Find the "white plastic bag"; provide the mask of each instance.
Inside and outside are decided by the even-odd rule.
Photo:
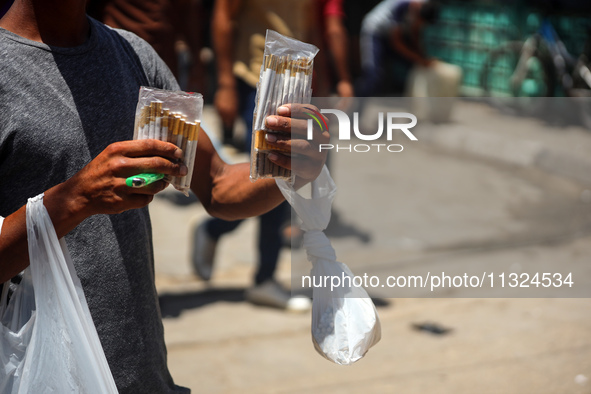
[[[6,394],[65,393],[94,393],[101,394],[118,393],[87,305],[80,282],[76,274],[65,241],[58,240],[51,220],[43,204],[43,194],[29,200],[26,207],[28,243],[30,265],[24,272],[22,279],[7,305],[8,282],[4,285],[0,301],[0,361],[3,368],[0,372],[0,393]]]
[[[304,232],[303,245],[313,266],[311,273],[312,278],[338,277],[340,284],[331,289],[330,282],[328,286],[313,286],[312,325],[312,337],[316,350],[327,359],[341,365],[348,365],[362,358],[370,348],[381,339],[381,327],[375,307],[364,288],[354,286],[353,275],[346,265],[336,261],[336,254],[329,240],[323,232],[330,220],[331,207],[336,191],[336,187],[325,165],[319,177],[312,183],[312,199],[307,199],[298,194],[291,185],[281,179],[276,179],[276,183],[287,200],[296,212],[302,223],[300,227]]]

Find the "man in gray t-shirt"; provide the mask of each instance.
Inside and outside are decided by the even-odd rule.
[[[83,2],[76,0],[20,0],[0,21],[0,204],[0,231],[0,283],[7,281],[28,266],[28,257],[24,206],[28,198],[45,192],[44,202],[59,237],[64,236],[82,284],[93,319],[119,391],[133,393],[171,393],[189,391],[175,385],[167,369],[163,331],[155,286],[151,230],[147,205],[155,194],[168,185],[163,180],[138,190],[126,187],[124,178],[142,172],[157,172],[176,176],[186,174],[188,168],[179,162],[180,150],[171,144],[154,140],[132,141],[135,109],[140,85],[179,90],[170,71],[147,43],[131,33],[109,28],[85,15]],[[228,165],[219,158],[205,133],[201,133],[191,188],[209,212],[227,219],[235,219],[261,214],[283,201],[281,194],[271,179],[250,183],[248,165]],[[308,146],[316,141],[299,140],[294,146],[314,164],[298,174],[297,183],[304,184],[317,176],[325,157]],[[281,131],[290,131],[292,107],[273,124],[268,118],[268,126]],[[274,160],[280,165],[289,166],[289,157],[277,153]],[[305,131],[305,119],[292,125]],[[328,135],[322,134],[318,143],[328,142]],[[280,141],[274,146],[285,146],[291,141]]]
[[[130,33],[110,29],[90,19],[90,37],[85,44],[71,48],[52,47],[29,40],[5,30],[0,30],[0,115],[0,180],[0,216],[7,216],[16,211],[32,197],[73,176],[112,142],[131,139],[139,86],[145,85],[178,90],[174,78],[148,45]],[[154,274],[149,215],[146,207],[112,215],[93,215],[83,221],[65,237],[114,377],[121,388],[133,387],[133,391],[173,392],[175,388],[166,367],[166,354],[153,279]],[[140,362],[133,362],[139,348],[145,353]]]

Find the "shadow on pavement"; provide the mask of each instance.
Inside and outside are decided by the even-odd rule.
[[[218,302],[230,302],[235,303],[242,302],[246,302],[245,293],[245,289],[241,288],[217,288],[200,291],[170,294],[163,294],[159,296],[159,301],[161,312],[163,318],[176,318],[180,316],[183,311],[197,308]],[[378,308],[390,306],[391,302],[385,299],[372,297],[375,306]],[[301,293],[311,297],[312,291]]]
[[[383,298],[373,297],[370,295],[371,298],[376,308],[389,307],[393,302],[392,300],[388,300]]]
[[[190,192],[188,197],[177,191],[172,191],[172,185],[171,187],[171,191],[166,191],[155,195],[155,198],[165,200],[175,205],[180,206],[187,206],[195,203],[199,203],[197,196],[192,192]]]
[[[331,219],[325,233],[329,237],[339,238],[348,237],[353,237],[359,239],[360,242],[365,243],[371,243],[371,234],[367,231],[360,229],[353,224],[348,223],[344,221],[341,214],[337,211],[333,209],[331,213]]]
[[[217,289],[211,289],[203,291],[190,292],[174,294],[164,294],[159,296],[159,300],[161,312],[163,318],[174,318],[180,316],[181,312],[185,310],[197,308],[214,303],[222,301],[227,302],[245,302],[245,289],[239,288],[219,288]]]

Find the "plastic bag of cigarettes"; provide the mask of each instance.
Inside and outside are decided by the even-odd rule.
[[[297,193],[291,185],[282,179],[276,179],[276,183],[287,200],[294,209],[301,221],[300,227],[304,231],[303,246],[312,265],[311,276],[315,283],[322,283],[322,278],[339,278],[339,283],[328,283],[324,286],[313,286],[312,327],[312,336],[315,349],[327,359],[341,365],[348,365],[362,358],[372,346],[381,339],[381,326],[374,304],[363,287],[355,286],[352,273],[346,265],[336,260],[336,254],[324,232],[330,220],[332,201],[336,192],[336,187],[325,165],[319,177],[312,183],[312,198],[308,199]]]
[[[170,91],[153,88],[141,87],[136,111],[134,131],[134,139],[156,139],[170,142],[181,148],[184,154],[182,161],[188,166],[188,175],[181,177],[165,177],[175,188],[188,196],[192,177],[203,107],[203,98],[201,94],[178,91]]]
[[[312,92],[311,88],[313,64],[313,60],[318,51],[317,47],[282,35],[272,30],[267,29],[263,62],[261,67],[259,81],[257,85],[256,104],[253,116],[251,159],[251,169],[250,176],[253,181],[262,178],[281,178],[293,182],[291,171],[273,163],[267,158],[270,148],[265,139],[266,134],[276,132],[265,128],[265,118],[270,115],[276,115],[278,106],[289,103],[310,103]],[[281,153],[290,154],[286,151]]]

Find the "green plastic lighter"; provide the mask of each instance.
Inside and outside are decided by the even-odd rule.
[[[144,173],[142,174],[135,175],[126,179],[126,185],[130,187],[137,188],[143,187],[155,182],[164,178],[164,174],[148,173]]]

